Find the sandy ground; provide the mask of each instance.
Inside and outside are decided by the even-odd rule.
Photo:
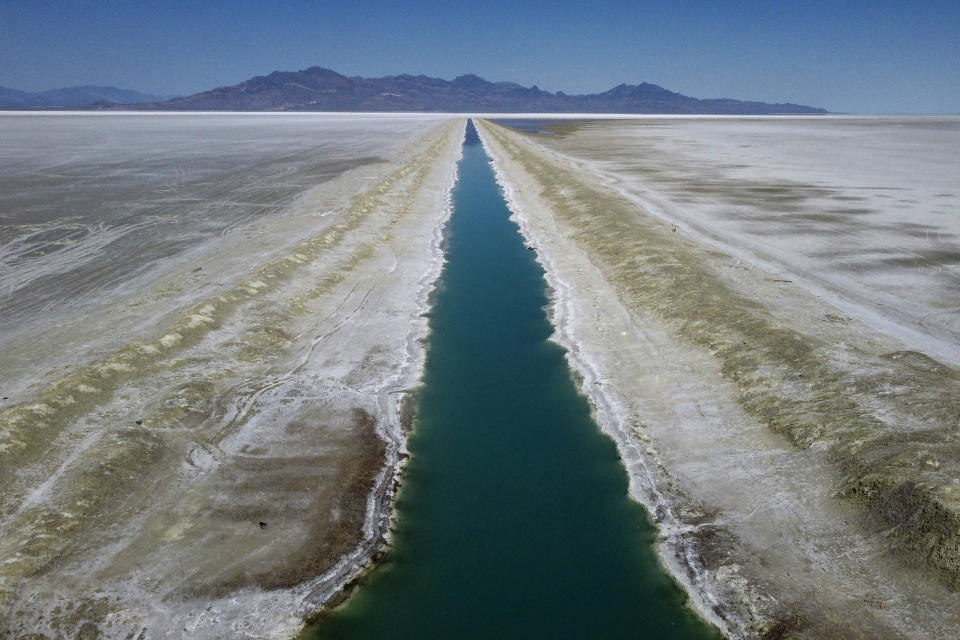
[[[368,560],[386,534],[387,501],[402,448],[402,399],[420,377],[427,297],[442,264],[440,242],[463,136],[463,121],[422,118],[400,122],[393,116],[313,116],[335,120],[326,129],[370,130],[364,139],[342,134],[340,152],[316,140],[317,163],[310,163],[310,144],[290,141],[290,158],[274,155],[259,168],[264,175],[286,175],[288,184],[258,187],[256,160],[221,185],[223,206],[260,205],[282,191],[285,199],[265,215],[248,214],[213,231],[212,238],[185,248],[160,228],[136,231],[147,246],[152,232],[165,248],[150,269],[127,268],[115,281],[97,271],[92,303],[49,308],[50,322],[6,324],[8,397],[0,408],[0,636],[16,638],[286,638]],[[51,251],[15,253],[5,284],[13,292],[34,275],[55,288],[57,271],[76,273],[97,256],[88,246],[75,264]],[[213,171],[200,186],[184,183],[200,203],[221,174]],[[20,233],[4,246],[18,252],[27,236]],[[233,155],[259,157],[253,142]],[[33,312],[5,306],[14,321]],[[379,155],[370,155],[379,135],[386,136]],[[95,233],[65,244],[66,252]],[[88,163],[82,158],[60,172]],[[206,209],[194,217],[217,217]]]
[[[951,339],[953,223],[935,208],[958,196],[956,182],[937,183],[956,168],[955,148],[935,141],[956,134],[956,122],[913,123],[920,133],[898,138],[891,124],[774,121],[765,137],[762,120],[681,121],[693,131],[654,121],[563,123],[549,135],[529,136],[481,121],[480,131],[519,223],[544,265],[554,294],[553,319],[603,428],[617,441],[631,477],[631,493],[654,513],[662,532],[663,560],[687,587],[694,605],[732,637],[797,638],[946,638],[960,630],[960,600],[955,591],[960,573],[960,443],[957,438],[960,386]],[[927,212],[897,222],[874,191],[857,195],[865,238],[840,210],[845,174],[854,187],[898,187],[894,160],[853,163],[864,140],[837,132],[859,130],[880,146],[886,136],[924,160],[927,178],[909,184],[915,206]],[[839,269],[836,257],[804,240],[800,221],[821,211],[822,245],[835,243],[838,228],[847,236],[844,246],[861,257],[880,241],[889,278],[876,277],[876,270]],[[895,250],[916,253],[926,245],[897,244],[921,223],[936,233],[929,252],[906,274]],[[947,312],[917,323],[916,304],[945,305]],[[790,167],[820,157],[820,168],[803,174]],[[756,252],[756,238],[767,232],[775,239]],[[738,143],[753,147],[737,154]]]

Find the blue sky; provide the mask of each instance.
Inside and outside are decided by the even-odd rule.
[[[0,86],[36,90],[80,84],[105,84],[170,95],[191,93],[236,82],[277,69],[295,70],[318,64],[349,75],[425,74],[449,79],[469,71],[485,77],[571,93],[603,91],[619,83],[652,82],[689,95],[794,102],[859,113],[960,113],[960,0],[845,2],[740,1],[598,2],[495,0],[468,3],[451,1],[282,2],[222,1],[190,2],[0,0]]]

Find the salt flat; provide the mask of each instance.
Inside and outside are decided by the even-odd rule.
[[[960,458],[956,321],[960,119],[641,118],[632,120],[537,122],[533,136],[483,122],[480,130],[519,221],[541,259],[554,292],[554,321],[604,428],[617,441],[632,478],[632,493],[650,507],[663,531],[662,556],[693,594],[698,608],[735,637],[941,638],[960,628],[960,609],[954,592],[960,575]]]
[[[386,504],[402,449],[403,399],[420,374],[427,297],[441,265],[440,242],[464,124],[443,116],[318,114],[2,115],[0,123],[0,487],[0,624],[17,637],[286,637],[370,558],[386,529]],[[958,119],[624,118],[608,121],[570,118],[530,136],[482,121],[479,128],[512,208],[544,267],[553,292],[552,320],[604,428],[616,441],[631,477],[631,493],[649,506],[663,534],[660,551],[701,612],[735,637],[943,638],[960,628],[960,463],[957,349]]]
[[[60,361],[75,365],[87,347],[100,349],[152,330],[160,317],[210,295],[218,287],[245,277],[252,259],[265,259],[314,232],[326,212],[315,207],[291,208],[291,204],[306,191],[360,167],[383,161],[438,121],[438,117],[334,114],[130,114],[74,113],[20,114],[0,113],[0,325],[0,387],[8,397],[32,382],[31,372],[56,367]],[[136,313],[117,313],[124,296],[138,295]],[[358,188],[377,175],[372,171],[351,173]],[[216,253],[216,274],[195,269]],[[59,331],[54,341],[32,339],[39,332]],[[257,223],[286,221],[284,228],[257,228]],[[156,296],[163,304],[151,304],[150,288],[168,287]],[[97,325],[107,322],[113,331],[106,334]]]
[[[441,116],[318,114],[38,115],[0,114],[0,318],[0,382],[4,398],[0,411],[0,625],[17,637],[260,637],[289,635],[370,556],[384,533],[385,504],[402,444],[400,412],[404,392],[418,380],[427,296],[440,267],[440,238],[464,124]]]
[[[551,147],[569,153],[650,214],[679,225],[706,244],[788,278],[794,277],[836,306],[941,359],[960,365],[960,181],[960,121],[956,118],[831,117],[827,118],[653,118],[629,124],[584,122],[573,131],[547,140]]]

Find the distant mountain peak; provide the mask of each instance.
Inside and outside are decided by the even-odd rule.
[[[528,88],[513,82],[492,82],[473,73],[460,75],[451,80],[407,74],[377,78],[348,77],[325,67],[313,66],[297,71],[275,71],[267,75],[255,76],[241,83],[171,100],[109,107],[102,101],[120,102],[110,95],[85,96],[85,106],[99,101],[97,108],[178,110],[301,111],[386,111],[475,112],[666,113],[721,114],[826,113],[825,110],[793,104],[771,104],[724,99],[702,100],[682,95],[651,83],[630,84],[622,83],[603,93],[584,95],[569,95],[563,92],[550,93],[534,85]],[[30,94],[0,88],[0,107],[17,108]]]
[[[600,95],[622,98],[688,98],[686,96],[670,91],[658,85],[644,82],[634,85],[622,83]]]
[[[452,83],[454,86],[463,87],[483,87],[494,84],[477,75],[470,73],[466,74],[455,77]]]
[[[347,77],[333,70],[324,67],[316,66],[312,66],[304,70],[300,71],[300,73],[307,73],[312,75],[327,76],[331,76],[343,78]]]
[[[62,108],[75,108],[93,106],[102,107],[106,105],[123,104],[154,103],[165,100],[163,97],[111,86],[89,85],[81,85],[36,92],[27,92],[0,88],[0,108],[43,108],[47,109]]]

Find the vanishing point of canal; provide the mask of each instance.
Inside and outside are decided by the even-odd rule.
[[[514,224],[474,125],[469,121],[446,239],[446,263],[433,301],[423,387],[419,397],[416,423],[407,445],[411,454],[397,499],[395,529],[387,555],[345,602],[325,615],[304,637],[328,640],[454,638],[458,640],[554,638],[599,639],[630,638],[707,640],[721,637],[686,608],[684,594],[658,562],[654,549],[656,531],[643,508],[628,498],[628,477],[614,444],[594,423],[587,399],[577,390],[561,347],[547,340],[553,331],[547,317],[548,291],[542,270]]]

